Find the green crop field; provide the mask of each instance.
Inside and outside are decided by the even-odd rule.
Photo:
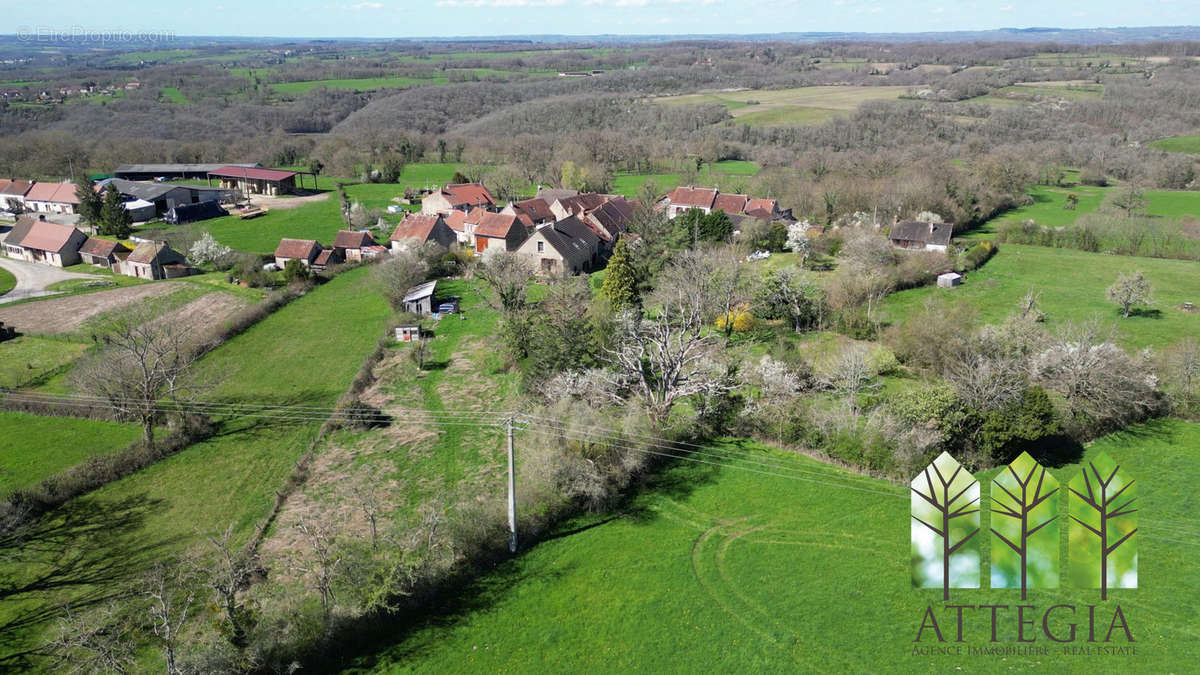
[[[1170,152],[1193,154],[1200,154],[1200,134],[1188,135],[1161,139],[1152,142],[1151,145],[1165,151]]]
[[[69,601],[87,603],[139,574],[147,563],[191,546],[233,523],[238,538],[246,538],[254,523],[266,515],[291,468],[315,436],[321,420],[283,422],[247,417],[224,423],[222,432],[142,471],[68,503],[45,521],[32,536],[46,540],[27,548],[14,560],[0,562],[0,577],[7,577],[20,587],[46,573],[62,581],[51,590],[35,586],[7,597],[0,605],[0,625],[14,626],[0,636],[0,659],[41,643],[47,615]],[[250,404],[274,403],[327,407],[334,405],[382,334],[390,311],[381,296],[365,289],[367,268],[360,268],[341,275],[281,309],[204,357],[198,374],[220,380],[208,398]]]
[[[29,487],[62,470],[78,464],[90,457],[103,455],[121,450],[140,437],[140,429],[135,425],[69,418],[47,417],[16,412],[0,411],[0,478],[0,497],[15,489]]]
[[[735,121],[740,124],[755,126],[810,125],[820,124],[840,115],[845,115],[846,111],[826,108],[802,106],[781,106],[735,116]]]
[[[449,80],[443,77],[429,78],[395,77],[379,77],[377,78],[338,79],[316,80],[280,83],[270,83],[269,87],[278,93],[288,95],[295,95],[304,93],[316,87],[324,86],[333,89],[342,89],[358,91],[386,88],[406,88],[419,84],[447,84]]]
[[[851,475],[813,461],[744,444],[717,446],[792,468],[789,478],[688,463],[665,470],[618,518],[582,519],[562,528],[562,533],[512,560],[446,603],[453,613],[415,620],[353,663],[351,672],[512,672],[533,670],[563,672],[939,672],[937,657],[913,655],[914,640],[927,604],[943,619],[940,592],[910,588],[909,501],[904,487]],[[1047,657],[966,656],[971,671],[1047,670],[1057,672],[1183,672],[1200,656],[1195,626],[1200,622],[1200,592],[1188,576],[1199,522],[1191,508],[1192,478],[1200,478],[1191,456],[1200,440],[1200,425],[1161,420],[1101,439],[1086,450],[1085,458],[1105,451],[1138,480],[1154,486],[1139,493],[1141,525],[1139,590],[1113,591],[1105,604],[1094,590],[1033,589],[1027,604],[1043,609],[1055,603],[1097,604],[1097,623],[1109,620],[1114,603],[1120,603],[1136,643],[1136,655],[1124,657],[1068,656],[1038,632],[1037,646],[1050,646]],[[969,605],[1018,604],[1012,590],[958,590],[950,600]],[[966,644],[988,647],[989,620],[984,612],[965,614]],[[1005,645],[1017,644],[1015,613],[1002,613],[996,637]],[[1081,469],[1077,463],[1050,470],[1063,483]],[[993,472],[979,476],[985,495]],[[1086,635],[1086,608],[1081,607],[1080,630]]]
[[[12,290],[16,284],[16,279],[14,275],[6,269],[0,268],[0,297]]]
[[[1066,321],[1078,321],[1096,318],[1116,328],[1123,344],[1129,348],[1164,347],[1185,337],[1200,334],[1200,314],[1181,311],[1182,302],[1197,302],[1200,297],[1200,264],[1190,261],[1110,255],[1055,248],[1001,244],[999,252],[982,269],[969,273],[967,284],[953,289],[928,287],[906,290],[890,295],[884,302],[885,314],[891,322],[901,322],[922,308],[926,300],[934,297],[961,300],[974,307],[983,323],[999,323],[1016,310],[1019,300],[1030,290],[1040,293],[1040,307],[1046,312],[1048,325],[1052,327]],[[1142,271],[1153,286],[1156,303],[1151,313],[1121,318],[1117,307],[1106,300],[1106,291],[1120,272]]]

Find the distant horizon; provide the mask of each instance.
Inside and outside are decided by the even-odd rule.
[[[298,40],[345,40],[376,39],[434,40],[539,37],[661,37],[754,36],[788,34],[884,34],[899,35],[1031,30],[1086,31],[1191,28],[1197,23],[1196,3],[1189,0],[1151,0],[1135,5],[1108,0],[1061,0],[1052,4],[1030,0],[978,0],[958,3],[945,0],[837,0],[816,9],[795,0],[490,0],[296,0],[206,5],[173,5],[150,0],[120,0],[108,17],[97,17],[91,4],[75,0],[41,4],[22,3],[9,9],[6,17],[16,36],[81,32],[147,33],[192,38],[214,37]]]

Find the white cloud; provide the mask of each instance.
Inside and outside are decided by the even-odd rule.
[[[376,10],[383,9],[384,4],[380,2],[361,2],[350,6],[350,9],[355,11],[368,10]]]

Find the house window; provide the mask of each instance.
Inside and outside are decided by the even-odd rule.
[[[544,251],[544,242],[542,241],[538,241],[537,243],[536,241],[537,248],[537,252],[541,253],[542,252]]]

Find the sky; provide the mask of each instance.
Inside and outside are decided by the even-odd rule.
[[[911,32],[973,30],[1013,27],[1093,28],[1098,27],[1200,25],[1200,0],[1039,0],[806,0],[303,0],[168,2],[161,0],[114,0],[98,12],[92,0],[53,0],[49,2],[0,1],[0,6],[8,5],[5,22],[20,36],[77,36],[86,31],[172,35],[225,35],[299,37],[436,37],[553,34],[576,35],[621,34],[742,34],[788,32]]]

